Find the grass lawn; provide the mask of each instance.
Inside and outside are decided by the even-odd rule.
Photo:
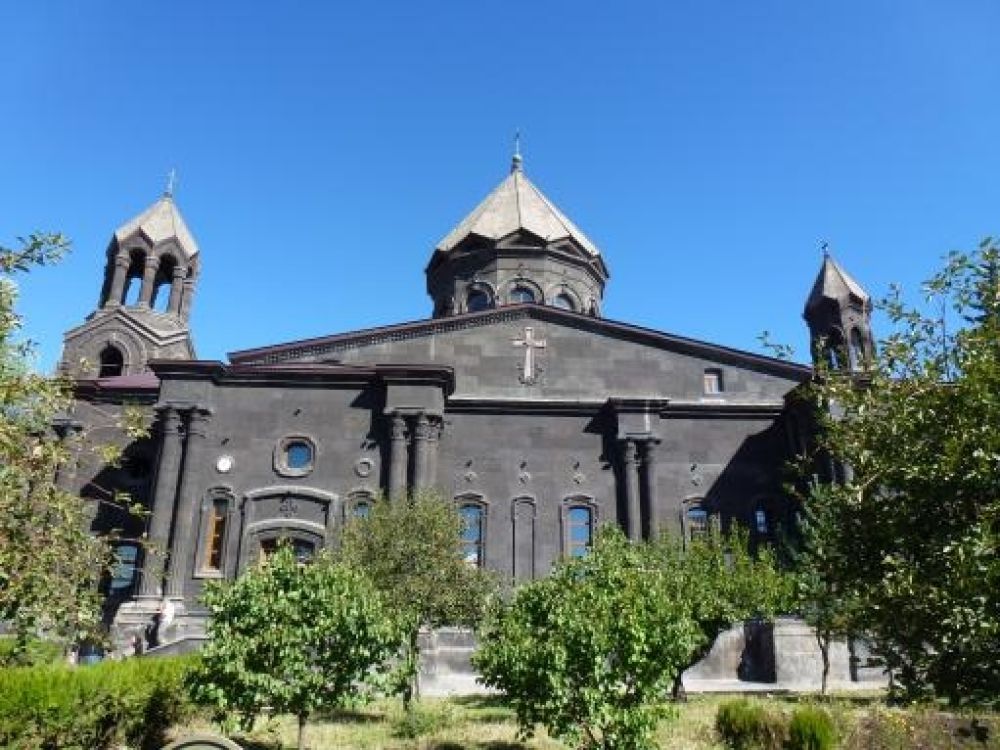
[[[448,699],[424,699],[408,720],[398,700],[380,702],[360,710],[311,720],[306,731],[306,745],[312,750],[562,750],[566,747],[546,736],[543,729],[530,741],[519,742],[513,712],[498,698],[471,697]],[[846,750],[909,750],[913,748],[968,750],[1000,750],[1000,718],[996,713],[981,713],[975,725],[969,715],[957,716],[931,709],[887,709],[879,696],[851,695],[825,703],[841,731],[841,746]],[[659,747],[671,750],[725,750],[715,735],[714,722],[719,703],[732,696],[693,696],[687,703],[680,705],[675,719],[662,722],[657,734]],[[247,750],[282,750],[295,747],[297,725],[292,717],[284,716],[266,721],[261,719],[253,732],[230,735]],[[219,732],[218,728],[203,719],[173,729],[172,738],[195,732]],[[764,698],[772,708],[789,712],[804,698]],[[986,735],[975,728],[986,726]]]
[[[306,730],[306,745],[312,750],[523,750],[563,750],[566,746],[553,740],[541,729],[534,738],[525,742],[516,741],[517,728],[513,712],[497,698],[468,697],[448,699],[425,699],[420,702],[411,720],[407,720],[399,701],[382,701],[357,711],[311,720]],[[720,750],[724,747],[715,741],[712,727],[719,698],[695,698],[683,707],[677,721],[663,723],[659,731],[660,746],[674,750]],[[248,750],[276,750],[295,747],[297,724],[291,716],[282,716],[266,721],[262,719],[251,733],[238,732],[229,736]],[[218,727],[205,720],[197,720],[172,730],[171,739],[193,732],[219,732]]]

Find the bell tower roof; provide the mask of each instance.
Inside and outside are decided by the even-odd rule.
[[[805,315],[819,306],[826,300],[841,302],[852,300],[861,305],[867,307],[870,303],[870,296],[861,285],[842,268],[830,254],[826,253],[821,268],[806,302],[805,309]]]
[[[438,252],[447,253],[472,234],[493,241],[499,240],[520,230],[524,230],[550,243],[563,239],[572,239],[590,256],[599,256],[600,252],[596,245],[557,208],[524,174],[522,156],[516,151],[509,175],[435,247]]]
[[[181,215],[169,191],[140,214],[118,228],[115,232],[115,238],[120,245],[139,231],[154,245],[169,239],[175,239],[187,259],[190,260],[199,254],[199,247]]]

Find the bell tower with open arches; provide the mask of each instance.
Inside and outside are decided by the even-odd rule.
[[[103,283],[96,308],[83,323],[65,333],[59,371],[80,378],[95,378],[139,374],[146,371],[148,361],[154,359],[193,359],[195,355],[189,327],[189,318],[200,267],[199,248],[175,204],[172,191],[168,189],[154,204],[116,230],[108,246]]]

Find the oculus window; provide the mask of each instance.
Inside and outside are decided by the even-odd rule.
[[[280,442],[275,452],[275,471],[285,476],[304,476],[310,473],[314,467],[316,451],[313,441],[304,437],[287,437]]]

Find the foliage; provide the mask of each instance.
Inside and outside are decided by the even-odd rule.
[[[121,662],[104,662],[95,666],[79,667],[56,665],[0,669],[0,746],[20,750],[59,748],[66,750],[99,750],[124,746],[150,748],[162,745],[165,730],[190,715],[190,707],[183,699],[182,679],[192,660],[187,658],[133,659]]]
[[[750,549],[747,532],[736,526],[727,534],[711,526],[706,533],[686,543],[674,536],[666,535],[653,545],[651,552],[656,564],[672,582],[676,606],[685,607],[702,635],[684,667],[692,666],[705,655],[721,632],[735,624],[753,618],[770,619],[776,614],[788,611],[793,603],[793,579],[780,568],[771,549],[761,545],[755,552]],[[681,672],[677,672],[675,682],[675,698],[681,690]]]
[[[837,733],[835,724],[830,714],[822,708],[814,705],[805,705],[795,710],[788,725],[788,737],[787,746],[788,750],[834,750],[837,744]]]
[[[363,574],[333,560],[327,553],[322,553],[307,564],[298,563],[291,547],[285,542],[263,565],[249,570],[233,583],[221,582],[208,586],[203,598],[211,614],[209,637],[199,665],[188,680],[194,699],[212,707],[218,719],[227,722],[236,717],[247,727],[266,709],[299,717],[300,734],[313,711],[354,706],[368,699],[400,642],[400,630],[377,592]]]
[[[408,622],[408,669],[411,679],[415,674],[419,658],[418,637],[420,627],[432,628],[448,625],[475,625],[481,618],[487,601],[495,588],[495,580],[485,571],[462,560],[462,521],[454,505],[433,492],[423,492],[404,500],[379,499],[373,505],[368,516],[348,524],[342,537],[341,556],[349,564],[366,572],[392,609]],[[409,704],[413,683],[412,679],[404,686],[404,701]]]
[[[393,736],[406,739],[414,739],[436,733],[454,724],[455,720],[454,713],[446,703],[439,705],[421,705],[402,713],[393,720]]]
[[[550,576],[520,588],[509,605],[497,605],[481,631],[480,648],[472,658],[484,684],[502,690],[515,708],[522,734],[529,736],[536,724],[543,724],[552,735],[577,747],[642,749],[653,747],[651,735],[664,709],[676,673],[689,663],[690,656],[703,637],[684,602],[678,601],[674,571],[659,565],[646,547],[629,543],[617,528],[605,527],[588,556],[565,561]]]
[[[895,677],[895,685],[907,699],[934,693],[955,702],[998,699],[1000,690],[1000,429],[1000,247],[988,240],[973,255],[951,254],[944,269],[924,286],[930,300],[939,302],[941,313],[927,314],[904,304],[897,289],[881,305],[896,329],[872,354],[863,374],[834,373],[821,364],[810,394],[821,421],[820,452],[846,468],[843,481],[830,486],[820,498],[828,519],[816,525],[813,539],[819,558],[844,561],[816,591],[834,590],[852,605],[841,612],[856,631],[870,633]]]
[[[787,723],[784,714],[780,711],[769,710],[764,704],[744,698],[727,700],[719,706],[716,717],[716,730],[726,746],[738,750],[782,750],[788,733]]]
[[[812,482],[803,508],[798,552],[795,557],[797,572],[795,578],[798,607],[803,619],[814,628],[822,659],[821,693],[827,693],[830,665],[830,647],[835,638],[848,638],[856,633],[862,605],[857,589],[847,583],[865,574],[857,567],[865,561],[854,554],[853,541],[864,531],[855,526],[860,519],[856,514],[844,514],[833,487]]]
[[[9,621],[17,639],[12,660],[24,661],[27,644],[34,636],[43,635],[67,644],[95,634],[100,624],[97,581],[110,560],[107,545],[87,534],[85,502],[57,487],[56,476],[69,460],[68,447],[51,430],[52,419],[70,404],[68,382],[43,376],[32,371],[31,344],[16,339],[22,321],[14,310],[18,289],[11,275],[57,260],[68,248],[69,242],[62,235],[36,234],[21,239],[19,248],[0,247],[0,542],[0,620]]]

